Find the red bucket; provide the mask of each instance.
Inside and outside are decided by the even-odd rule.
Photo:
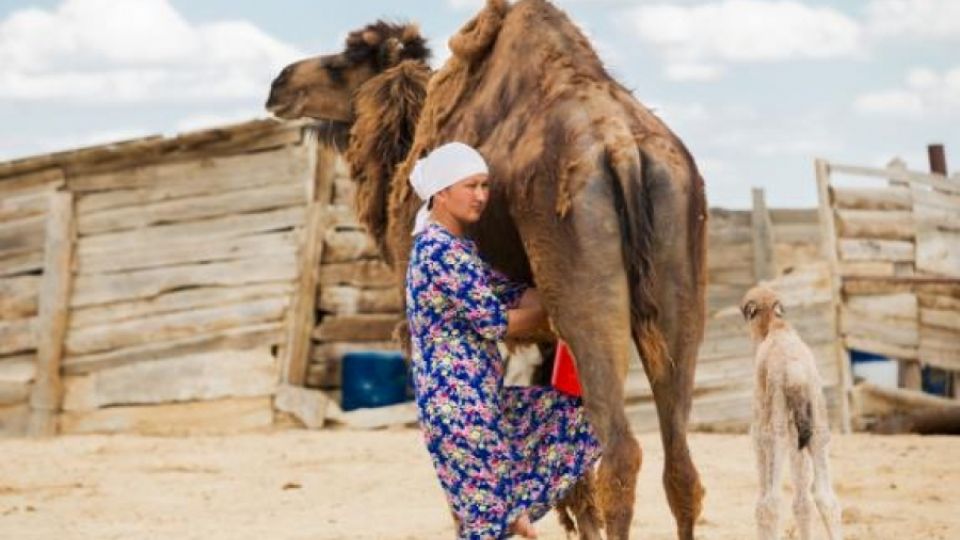
[[[574,396],[581,396],[582,392],[577,373],[573,355],[564,341],[560,340],[558,342],[554,358],[554,363],[551,381],[552,386],[560,392]]]

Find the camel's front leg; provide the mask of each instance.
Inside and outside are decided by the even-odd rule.
[[[599,204],[611,194],[606,183],[591,183],[579,196],[596,204],[575,208],[565,220],[557,219],[553,193],[537,193],[531,200],[531,205],[513,209],[512,213],[530,261],[534,279],[559,336],[568,343],[575,357],[586,409],[592,426],[602,446],[602,455],[596,483],[599,504],[608,536],[612,540],[628,539],[633,510],[637,476],[641,463],[640,447],[631,430],[624,409],[624,383],[629,359],[630,325],[628,283],[623,263],[617,217],[612,203]]]

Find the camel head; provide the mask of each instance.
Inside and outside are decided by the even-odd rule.
[[[281,119],[310,118],[339,124],[345,132],[354,119],[353,102],[356,91],[368,80],[405,60],[414,60],[425,63],[431,54],[416,25],[404,24],[395,24],[380,21],[352,32],[347,36],[344,50],[340,53],[311,57],[286,66],[274,80],[265,106],[268,111]]]
[[[751,334],[755,342],[762,341],[767,335],[774,322],[783,320],[784,309],[778,294],[767,286],[756,286],[748,291],[741,302],[741,311],[745,320],[750,324]]]

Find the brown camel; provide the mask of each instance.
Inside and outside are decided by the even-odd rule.
[[[702,180],[689,153],[667,126],[608,75],[586,39],[566,15],[544,0],[522,0],[511,6],[502,0],[488,0],[487,5],[449,41],[453,55],[435,75],[428,72],[426,44],[415,27],[378,23],[350,34],[343,53],[306,59],[285,68],[273,84],[266,108],[281,118],[312,117],[351,130],[347,157],[358,185],[357,212],[400,276],[405,268],[414,213],[420,203],[406,181],[415,160],[443,142],[458,140],[478,148],[490,164],[492,191],[487,213],[474,232],[481,249],[503,270],[538,287],[555,328],[573,349],[584,392],[584,403],[604,450],[595,487],[608,538],[628,538],[641,452],[624,412],[624,385],[631,341],[637,346],[653,390],[665,452],[664,485],[680,539],[691,539],[704,492],[689,453],[686,435],[697,351],[702,338],[704,317],[706,204]],[[588,527],[580,536],[594,538],[599,534]]]

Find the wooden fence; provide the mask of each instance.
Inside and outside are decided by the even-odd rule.
[[[228,431],[270,426],[274,419],[272,399],[281,378],[288,379],[288,367],[307,360],[315,297],[315,272],[299,270],[317,267],[317,175],[317,145],[301,124],[258,121],[170,138],[153,138],[31,158],[0,164],[0,422],[6,434],[59,432],[134,431],[153,433]]]
[[[902,162],[896,160],[884,169],[851,166],[817,160],[816,166],[823,234],[832,275],[833,302],[839,315],[838,333],[842,336],[836,354],[845,357],[849,348],[890,357],[901,361],[901,387],[920,389],[920,365],[932,366],[953,372],[955,390],[960,372],[960,177],[908,171]]]

